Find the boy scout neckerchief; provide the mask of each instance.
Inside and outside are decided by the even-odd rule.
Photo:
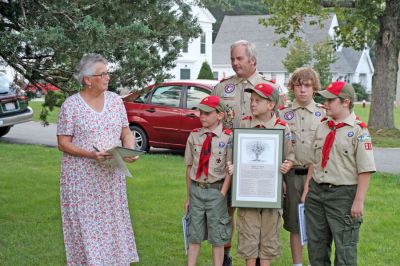
[[[335,140],[336,130],[347,125],[346,124],[342,122],[336,125],[335,125],[334,121],[330,120],[328,122],[328,126],[331,130],[327,136],[323,147],[322,154],[322,160],[321,167],[324,169],[326,166],[327,162],[329,159],[329,154],[334,141]]]
[[[208,178],[208,173],[209,159],[211,155],[211,145],[212,139],[215,135],[214,133],[210,132],[206,132],[207,137],[206,138],[203,143],[202,149],[200,155],[199,163],[198,168],[196,174],[196,181],[197,179],[198,181],[203,171],[206,177],[205,180],[209,179]]]

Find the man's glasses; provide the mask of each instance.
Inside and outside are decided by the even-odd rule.
[[[109,72],[104,72],[100,74],[89,75],[92,77],[99,77],[104,78],[110,75]]]

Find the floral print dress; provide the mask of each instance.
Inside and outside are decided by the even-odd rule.
[[[68,265],[128,265],[139,260],[130,218],[127,199],[125,176],[115,169],[89,158],[77,157],[64,153],[61,165],[60,192],[64,240]],[[79,93],[68,98],[61,107],[58,120],[57,135],[71,135],[73,144],[85,150],[94,150],[93,145],[101,150],[108,149],[120,144],[120,139],[122,128],[128,126],[127,115],[121,99],[114,93],[106,91],[104,104],[102,112],[95,112],[84,100]]]

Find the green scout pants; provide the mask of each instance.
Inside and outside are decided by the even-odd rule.
[[[308,241],[308,253],[311,266],[331,266],[331,260],[330,262],[332,239],[335,243],[335,261],[334,265],[357,265],[357,245],[360,226],[362,222],[362,218],[351,218],[351,209],[356,192],[357,185],[341,186],[334,186],[327,184],[318,184],[312,180],[310,183],[309,191],[305,203],[306,226]]]

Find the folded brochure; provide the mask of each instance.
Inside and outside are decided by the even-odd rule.
[[[117,146],[113,148],[106,151],[111,154],[113,158],[106,161],[105,164],[109,165],[119,170],[126,176],[132,177],[132,175],[127,167],[125,162],[124,162],[123,158],[126,157],[141,155],[145,153],[145,151],[141,151],[139,150],[126,148],[118,146]]]

